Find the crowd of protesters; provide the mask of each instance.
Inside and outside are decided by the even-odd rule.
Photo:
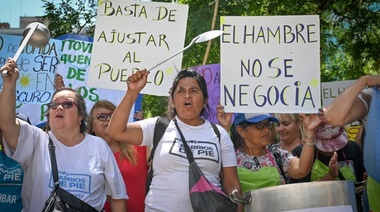
[[[371,116],[370,106],[377,103],[370,100],[379,92],[380,76],[363,76],[330,104],[315,114],[286,114],[250,113],[227,114],[220,104],[217,108],[217,114],[210,114],[206,81],[198,72],[188,69],[179,71],[173,82],[168,100],[168,125],[155,149],[153,163],[148,163],[158,117],[144,118],[141,111],[135,114],[135,122],[129,122],[129,115],[140,92],[146,85],[149,72],[144,69],[135,72],[128,78],[127,91],[118,106],[106,100],[99,101],[87,112],[85,101],[74,89],[64,87],[62,78],[58,78],[56,90],[48,106],[46,129],[42,129],[28,123],[24,115],[16,114],[15,95],[19,72],[13,59],[8,59],[6,63],[0,70],[8,70],[8,75],[3,77],[4,82],[0,96],[0,136],[1,157],[0,188],[1,196],[0,207],[7,211],[42,211],[54,187],[49,144],[54,144],[60,185],[82,201],[87,203],[97,211],[193,211],[189,195],[188,180],[189,164],[182,146],[184,141],[193,149],[202,149],[206,144],[198,141],[207,141],[208,151],[193,151],[193,155],[209,182],[229,195],[236,189],[239,195],[251,190],[293,183],[298,183],[339,180],[351,181],[355,183],[367,181],[367,188],[361,193],[356,195],[358,211],[380,211],[379,200],[380,183],[377,177],[370,172],[368,176],[363,158],[363,147],[372,143],[364,139],[360,145],[348,139],[343,126],[358,120],[362,122]],[[216,137],[213,125],[206,119],[211,115],[218,118],[217,130],[220,134],[220,138]],[[146,189],[146,180],[150,166],[155,167],[151,184]],[[236,211],[243,211],[243,206],[239,203]],[[4,180],[12,172],[12,180]],[[180,134],[187,140],[182,140]]]

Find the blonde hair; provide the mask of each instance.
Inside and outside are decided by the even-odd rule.
[[[99,100],[99,101],[95,103],[91,110],[89,114],[87,124],[88,122],[88,133],[94,135],[96,135],[93,129],[93,122],[94,118],[96,118],[94,114],[93,113],[96,108],[105,108],[113,111],[117,108],[116,107],[113,103],[107,100]],[[126,159],[130,162],[135,166],[137,165],[137,152],[134,146],[132,145],[120,142],[117,142],[121,150],[121,152],[119,156],[120,159]]]
[[[296,113],[277,113],[273,115],[279,120],[279,124],[284,116],[289,116],[291,120],[295,122],[298,126],[300,131],[299,130],[300,134],[300,139],[302,138],[304,130],[303,129],[303,123],[300,122],[301,118],[300,114]]]
[[[297,113],[277,113],[273,115],[280,121],[281,120],[283,116],[289,116],[291,120],[298,124],[299,124],[299,122],[301,118],[301,116]]]

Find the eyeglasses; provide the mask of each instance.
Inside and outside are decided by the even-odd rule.
[[[96,113],[96,116],[99,121],[106,121],[111,118],[113,113],[112,112],[110,113]]]
[[[61,103],[55,102],[51,102],[47,104],[48,108],[51,109],[57,109],[57,107],[61,105],[64,109],[67,109],[72,108],[75,104],[77,107],[77,104],[75,102],[71,101],[65,101]]]
[[[273,129],[274,123],[275,122],[270,122],[266,123],[262,122],[257,122],[259,123],[248,123],[249,126],[255,125],[255,127],[259,130],[263,130],[264,128],[268,128],[269,130]]]

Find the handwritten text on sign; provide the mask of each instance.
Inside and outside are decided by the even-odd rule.
[[[94,104],[100,100],[107,100],[112,102],[117,106],[125,93],[125,91],[117,91],[113,90],[94,87],[86,86],[92,53],[93,43],[84,40],[85,38],[80,39],[76,39],[75,36],[69,36],[62,41],[62,52],[60,61],[60,65],[58,71],[62,76],[66,85],[67,86],[75,88],[82,95],[86,102],[87,110],[90,111]]]
[[[221,39],[221,104],[225,106],[225,111],[232,112],[316,112],[320,105],[320,90],[319,33],[319,16],[264,16],[259,17],[221,17],[221,28],[224,32]]]
[[[97,21],[94,39],[93,53],[90,67],[89,80],[88,84],[92,86],[120,90],[125,90],[127,78],[137,69],[146,68],[148,69],[183,48],[184,44],[188,9],[188,5],[162,3],[142,2],[118,0],[110,0],[108,1],[101,1],[98,8]],[[180,55],[152,70],[148,78],[148,84],[141,93],[157,95],[167,95],[173,80],[177,73],[176,70],[181,68],[182,57]]]
[[[19,78],[17,82],[16,93],[16,101],[18,105],[24,103],[33,103],[37,104],[49,102],[52,96],[52,92],[54,91],[54,74],[56,73],[59,62],[60,41],[51,39],[45,47],[41,48],[37,48],[27,45],[21,54],[17,61],[17,66],[20,72]],[[0,34],[0,66],[4,65],[8,57],[14,57],[20,45],[23,36],[16,36]],[[0,77],[0,87],[2,88],[3,81]]]
[[[355,80],[349,80],[347,81],[342,81],[326,82],[322,82],[321,85],[321,92],[322,102],[322,106],[326,106],[330,104],[336,97],[342,93],[355,82],[357,81]]]

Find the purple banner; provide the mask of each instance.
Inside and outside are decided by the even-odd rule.
[[[218,121],[216,115],[216,108],[219,103],[220,99],[220,64],[211,64],[202,66],[191,67],[199,73],[204,77],[207,84],[208,94],[209,100],[208,98],[208,103],[210,107],[209,116],[208,120],[214,123],[218,124]]]

